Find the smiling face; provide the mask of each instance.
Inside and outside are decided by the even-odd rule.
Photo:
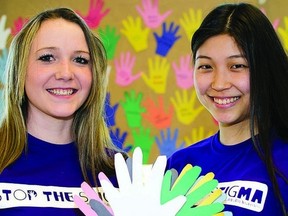
[[[244,122],[245,126],[249,123],[249,102],[250,94],[249,77],[250,75],[247,61],[238,47],[233,38],[228,35],[219,35],[210,38],[203,43],[196,52],[194,74],[194,83],[197,94],[200,101],[219,123],[220,128],[223,127],[240,124],[241,126]]]
[[[72,120],[75,113],[88,97],[92,82],[92,76],[89,50],[82,30],[77,24],[61,19],[51,19],[43,22],[32,43],[28,59],[28,66],[25,84],[25,90],[28,100],[28,119],[35,119],[52,118],[55,119]]]

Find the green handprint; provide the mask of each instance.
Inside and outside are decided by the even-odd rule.
[[[187,37],[190,42],[192,36],[194,33],[199,27],[201,23],[202,19],[202,10],[200,9],[196,11],[192,8],[189,9],[189,14],[185,13],[183,13],[183,18],[180,19],[180,24],[184,29]]]
[[[142,122],[142,113],[145,112],[145,107],[144,109],[141,105],[143,94],[141,93],[139,93],[137,97],[136,94],[134,90],[132,90],[131,89],[130,94],[128,92],[124,92],[124,96],[126,100],[125,102],[121,101],[120,102],[120,103],[124,110],[128,125],[131,128],[140,127]]]
[[[142,127],[140,127],[138,133],[135,129],[132,131],[132,135],[134,139],[134,148],[139,147],[142,149],[143,153],[143,163],[148,163],[149,158],[151,150],[152,144],[153,144],[155,140],[154,136],[150,136],[151,129],[149,128],[145,129]]]
[[[188,99],[187,90],[183,90],[183,98],[180,97],[180,95],[179,91],[176,91],[176,101],[172,96],[170,99],[172,103],[175,108],[178,120],[182,123],[186,125],[187,125],[193,122],[198,115],[204,110],[204,107],[202,106],[197,107],[199,108],[195,108],[197,98],[195,90],[192,91],[192,95],[190,99]]]
[[[143,50],[147,49],[148,45],[148,35],[150,30],[149,29],[144,27],[142,30],[142,22],[140,18],[140,17],[133,19],[133,17],[129,16],[128,16],[127,20],[123,20],[122,23],[124,27],[124,29],[121,29],[121,32],[125,35],[132,46],[135,50],[137,52],[143,51]]]
[[[285,16],[284,19],[284,24],[285,28],[282,28],[280,27],[277,29],[280,36],[282,40],[285,50],[288,52],[288,16]]]
[[[116,28],[113,28],[108,25],[107,25],[105,29],[103,29],[99,28],[99,35],[102,41],[107,52],[107,56],[108,60],[110,60],[114,58],[115,54],[116,47],[118,42],[120,38],[120,35],[117,35],[116,32]]]
[[[166,92],[167,77],[170,67],[170,66],[166,58],[160,58],[159,56],[155,56],[154,63],[151,58],[148,59],[149,73],[149,77],[144,73],[141,75],[146,84],[156,93],[162,94]]]

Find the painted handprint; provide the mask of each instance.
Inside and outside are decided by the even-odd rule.
[[[172,66],[173,68],[175,73],[177,86],[182,89],[188,89],[192,87],[193,87],[193,69],[191,65],[191,57],[188,53],[188,55],[180,57],[180,62],[179,67],[174,60],[173,64],[172,62]]]
[[[99,31],[99,35],[102,41],[107,53],[107,59],[110,60],[114,58],[116,50],[116,48],[120,38],[120,35],[116,34],[116,28],[110,27],[112,26],[107,25],[105,29],[99,28],[98,33]]]
[[[159,13],[159,9],[158,0],[154,0],[154,4],[153,4],[152,0],[142,0],[142,8],[138,5],[137,4],[136,9],[143,19],[146,26],[152,29],[158,28],[172,12],[172,10],[167,11],[163,14],[162,15]]]
[[[9,28],[5,28],[6,23],[7,19],[7,16],[6,15],[2,15],[0,19],[0,50],[2,50],[6,48],[6,46],[7,40],[11,32],[11,29]]]
[[[197,102],[197,98],[195,90],[192,91],[192,93],[191,98],[188,98],[188,95],[187,90],[183,90],[182,93],[182,98],[179,91],[175,91],[176,99],[172,97],[170,99],[173,105],[177,115],[178,121],[186,125],[188,125],[192,123],[195,119],[204,109],[203,105],[196,108],[195,107],[195,106]]]
[[[177,143],[178,139],[178,135],[179,131],[177,128],[174,130],[174,135],[172,136],[170,128],[167,128],[166,136],[166,138],[163,130],[160,131],[160,137],[156,136],[155,135],[155,140],[160,152],[160,155],[165,155],[168,157],[170,157],[175,151],[183,148],[185,144],[184,141],[178,146]]]
[[[179,29],[179,26],[176,25],[174,29],[174,23],[173,21],[167,29],[165,21],[162,25],[162,35],[160,36],[155,32],[153,33],[156,40],[157,45],[155,53],[161,56],[166,56],[175,43],[175,42],[181,38],[181,36],[176,36],[177,33]]]
[[[144,95],[140,92],[137,96],[134,90],[131,90],[129,94],[129,92],[124,92],[125,101],[120,101],[120,103],[124,110],[128,126],[131,128],[140,127],[142,124],[142,113],[145,112],[145,108],[141,106],[143,96]]]
[[[151,58],[148,59],[149,75],[149,76],[144,73],[142,75],[143,80],[144,80],[148,87],[150,88],[156,93],[160,94],[164,94],[166,91],[167,78],[170,67],[170,66],[166,58],[160,58],[159,56],[155,56],[154,63]]]
[[[147,112],[143,113],[143,118],[150,122],[154,127],[158,129],[162,129],[170,127],[172,122],[173,114],[173,109],[172,105],[170,106],[168,110],[165,110],[163,99],[163,97],[159,96],[158,99],[158,103],[155,103],[152,99],[148,97],[143,103],[143,105],[146,109],[146,111]]]
[[[114,126],[116,124],[115,121],[116,112],[118,108],[119,104],[120,103],[115,103],[112,107],[111,102],[111,97],[110,93],[108,93],[106,94],[105,103],[105,120],[108,127]]]
[[[182,18],[180,18],[180,24],[183,28],[188,39],[190,41],[192,36],[194,33],[199,27],[201,23],[203,18],[202,17],[202,11],[201,9],[195,10],[192,8],[190,8],[188,14],[184,12]]]
[[[84,19],[87,24],[91,29],[96,28],[97,28],[104,17],[109,13],[110,9],[108,9],[104,10],[104,12],[102,11],[104,6],[104,1],[102,0],[90,0],[89,9],[88,14],[86,15],[81,14],[78,10],[77,13]]]
[[[134,19],[130,16],[129,15],[127,19],[122,21],[122,23],[124,27],[121,31],[126,37],[136,52],[139,52],[147,49],[148,47],[148,37],[150,30],[147,28],[146,27],[142,28],[142,23],[140,17],[137,17]]]
[[[121,86],[127,86],[131,84],[141,76],[141,72],[138,73],[134,75],[132,74],[132,70],[134,66],[136,59],[136,57],[131,55],[131,53],[129,52],[125,53],[121,53],[119,59],[115,59],[116,77],[116,83]]]

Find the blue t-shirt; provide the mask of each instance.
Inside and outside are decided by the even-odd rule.
[[[215,179],[219,180],[219,186],[227,195],[227,199],[225,203],[225,210],[233,212],[233,216],[277,216],[282,215],[280,205],[278,201],[275,197],[272,188],[272,184],[269,179],[267,171],[264,164],[259,157],[253,147],[252,139],[249,139],[236,145],[230,146],[226,146],[220,143],[219,138],[219,132],[213,136],[176,152],[168,159],[167,169],[175,168],[179,173],[188,162],[194,166],[200,166],[202,169],[202,175],[212,171],[215,175]],[[288,144],[275,137],[273,144],[273,158],[280,171],[288,178]],[[287,210],[288,206],[288,186],[283,179],[278,176],[277,179]]]
[[[84,180],[80,167],[77,148],[75,143],[71,143],[63,145],[56,145],[38,139],[28,134],[28,146],[27,151],[22,154],[14,163],[5,169],[0,175],[0,215],[11,216],[50,216],[54,215],[61,216],[68,216],[85,215],[74,205],[73,197],[75,194],[80,196],[87,200],[85,195],[80,188],[81,184]],[[109,176],[110,181],[117,187],[117,181],[115,176]]]

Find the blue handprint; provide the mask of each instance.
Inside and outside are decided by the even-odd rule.
[[[124,146],[125,141],[127,136],[127,132],[124,132],[121,136],[120,131],[120,130],[121,129],[117,128],[116,129],[114,132],[111,128],[110,131],[110,136],[114,144],[114,145],[128,153],[132,148],[132,147],[133,146],[129,145],[125,147]]]
[[[185,143],[184,141],[181,143],[179,147],[177,147],[178,129],[176,128],[174,132],[174,136],[172,137],[171,138],[171,133],[170,128],[167,128],[167,137],[165,138],[164,132],[165,131],[161,130],[161,137],[162,141],[156,136],[155,135],[155,140],[157,144],[161,155],[165,155],[168,157],[172,155],[175,151],[184,147]]]
[[[157,43],[156,54],[158,54],[162,56],[166,56],[168,52],[174,44],[181,36],[176,36],[177,33],[179,29],[179,26],[176,25],[174,29],[174,22],[171,23],[168,30],[167,28],[166,30],[166,25],[165,21],[162,25],[162,35],[163,36],[159,37],[156,32],[153,33]]]
[[[114,126],[115,124],[115,114],[118,108],[119,104],[120,103],[117,103],[113,106],[111,106],[110,101],[110,93],[107,93],[105,101],[105,120],[108,127]]]

